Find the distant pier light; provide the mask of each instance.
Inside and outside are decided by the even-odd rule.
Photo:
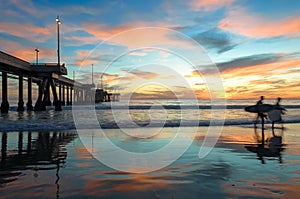
[[[60,65],[60,32],[59,34],[60,30],[59,32],[60,29],[59,28],[62,23],[59,18],[59,17],[58,15],[56,19],[57,25],[57,46],[58,44],[57,49],[58,63],[59,67]]]

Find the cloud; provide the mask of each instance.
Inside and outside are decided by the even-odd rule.
[[[31,41],[39,42],[43,42],[52,35],[53,35],[51,30],[55,30],[53,27],[53,29],[48,26],[49,27],[41,27],[32,25],[27,23],[9,22],[0,22],[0,32],[4,33],[18,37],[29,39]]]
[[[34,16],[39,16],[43,15],[44,12],[40,12],[42,11],[36,8],[36,7],[31,0],[11,0],[10,2],[16,7],[21,10],[25,12]]]
[[[153,91],[150,93],[145,93],[145,91],[139,92],[135,92],[131,94],[131,99],[144,99],[142,100],[149,99],[177,99],[177,98],[172,91],[165,90],[162,90],[158,91]],[[125,96],[126,98],[126,93]]]
[[[152,79],[159,76],[159,74],[152,72],[143,71],[139,70],[127,70],[125,71],[129,74],[135,75],[133,76],[138,76],[139,78],[148,79]]]
[[[251,66],[256,65],[271,63],[275,62],[283,58],[282,55],[276,54],[261,54],[257,55],[253,55],[244,57],[237,58],[227,62],[218,63],[216,64],[221,72],[224,71],[237,68],[240,69]]]
[[[83,24],[83,30],[92,35],[100,40],[105,40],[109,39],[109,44],[112,45],[124,46],[131,50],[145,46],[151,47],[155,46],[159,46],[163,47],[165,45],[176,47],[181,46],[181,48],[190,48],[190,45],[183,41],[184,36],[170,29],[177,26],[166,23],[160,22],[153,22],[137,21],[130,23],[125,23],[120,25],[114,26],[108,26],[104,24],[96,23],[87,23]]]
[[[97,70],[104,70],[107,65],[108,64],[109,64],[113,59],[115,64],[116,63],[120,60],[114,60],[114,58],[112,55],[106,54],[102,54],[102,50],[101,52],[97,50],[93,51],[94,50],[77,50],[75,55],[65,57],[72,61],[72,65],[76,66],[85,67],[91,67],[92,63],[94,65],[94,69]]]
[[[192,72],[183,76],[186,78],[195,78],[193,77],[197,78],[201,77],[201,74],[199,70],[192,70],[194,71],[190,71]]]
[[[36,56],[35,47],[33,46],[31,47],[25,46],[16,41],[4,39],[3,40],[0,36],[0,42],[2,46],[5,46],[4,52],[12,55],[19,58],[29,62],[35,62]],[[39,60],[49,60],[49,56],[51,58],[56,56],[56,51],[50,48],[42,48],[44,49],[40,49],[39,56]]]
[[[180,86],[178,86],[172,87],[172,91],[168,88],[162,87],[158,85],[147,85],[149,86],[141,87],[133,92],[127,93],[126,92],[121,95],[126,98],[130,96],[130,98],[135,99],[188,99],[195,98],[195,92],[191,89],[186,87]]]
[[[107,84],[111,83],[115,81],[119,78],[119,75],[117,74],[112,74],[101,72],[95,72],[94,70],[93,75],[94,79],[94,83],[99,86],[101,86],[101,79],[103,83],[103,84]],[[77,74],[76,81],[83,83],[91,84],[92,80],[92,71],[90,70],[84,70],[86,71],[82,71],[75,73]],[[101,77],[102,75],[102,79]]]
[[[236,47],[238,44],[233,42],[232,38],[229,33],[227,33],[219,29],[215,28],[214,28],[201,33],[200,33],[193,37],[193,39],[200,43],[202,45],[207,48],[211,48],[216,49],[218,53],[222,53],[230,50]]]
[[[147,26],[143,23],[141,22],[132,23],[130,24],[126,24],[126,23],[114,26],[109,26],[105,24],[89,22],[90,23],[86,23],[82,24],[82,30],[83,30],[99,39],[100,40],[106,40],[112,36],[131,29],[139,27],[143,27]]]
[[[251,61],[245,61],[249,63],[241,67],[236,67],[222,71],[222,74],[221,74],[226,92],[227,98],[239,99],[248,98],[257,98],[257,96],[264,95],[269,97],[267,98],[274,98],[279,96],[283,96],[285,98],[299,98],[299,87],[300,83],[299,78],[300,73],[297,69],[300,65],[300,59],[290,59],[291,56],[287,55],[283,56],[276,61],[265,61],[269,59],[261,59],[261,61],[254,61],[251,66]]]
[[[192,0],[190,3],[191,8],[194,10],[199,10],[210,11],[217,10],[217,9],[231,5],[236,0]]]
[[[95,37],[89,36],[75,36],[71,35],[73,36],[64,36],[64,40],[68,42],[67,44],[70,46],[80,46],[88,44],[92,44],[93,45],[99,43],[99,39]]]
[[[300,29],[299,16],[294,16],[280,19],[280,20],[269,19],[265,16],[254,13],[250,13],[249,11],[244,8],[236,6],[229,10],[227,16],[223,19],[222,19],[218,25],[218,28],[223,30],[232,32],[237,34],[242,35],[249,37],[256,37],[258,38],[284,36],[288,37],[295,36],[300,36]]]
[[[134,52],[130,52],[130,55],[142,57],[148,54],[146,52],[132,51]]]

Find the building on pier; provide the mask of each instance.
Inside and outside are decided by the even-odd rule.
[[[119,101],[120,93],[111,93],[102,89],[96,89],[95,94],[95,103],[108,102],[112,102]]]

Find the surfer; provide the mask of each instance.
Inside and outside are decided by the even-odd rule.
[[[260,117],[261,118],[263,122],[264,118],[265,118],[268,116],[266,115],[262,112],[258,112],[257,115],[256,119],[255,120],[255,126],[258,121]],[[259,101],[257,101],[256,106],[262,105],[263,104],[264,96],[261,96]]]
[[[272,128],[274,128],[275,121],[276,122],[281,122],[282,120],[281,114],[282,115],[286,113],[283,111],[287,110],[282,106],[280,105],[281,99],[279,96],[277,99],[276,105],[275,103],[274,107],[274,111],[271,111],[269,114],[269,118],[271,119],[272,123]]]
[[[256,105],[260,105],[263,104],[264,96],[261,96],[259,101],[257,101]]]

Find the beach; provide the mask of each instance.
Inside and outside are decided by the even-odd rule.
[[[107,136],[118,146],[129,151],[145,153],[152,150],[156,150],[172,140],[179,129],[184,132],[187,139],[191,139],[191,144],[181,157],[168,166],[152,172],[138,174],[119,171],[108,167],[96,159],[88,150],[97,150],[100,144],[95,138],[92,149],[86,149],[73,126],[69,109],[58,113],[51,110],[38,114],[33,112],[31,116],[25,112],[22,116],[13,112],[8,116],[1,116],[1,127],[4,128],[3,121],[6,121],[6,129],[1,131],[1,171],[0,186],[1,198],[140,198],[257,198],[297,198],[300,186],[300,158],[299,147],[300,143],[299,122],[295,122],[297,118],[288,117],[290,122],[284,123],[283,129],[278,125],[273,131],[269,122],[265,125],[264,134],[264,145],[261,144],[262,131],[261,127],[255,128],[252,122],[253,118],[242,122],[231,115],[231,121],[226,121],[216,144],[208,155],[203,158],[199,158],[198,153],[202,146],[209,125],[199,125],[195,135],[187,133],[195,126],[178,127],[173,117],[173,127],[164,127],[159,134],[145,139],[131,138],[127,135],[123,135],[121,129],[108,127],[105,131]],[[245,114],[242,108],[244,101],[241,106],[228,110],[237,115]],[[24,126],[29,117],[32,121],[30,126]],[[61,120],[61,124],[54,125],[51,121]],[[143,109],[139,108],[135,113],[140,114]],[[128,160],[129,165],[135,160]],[[173,116],[177,114],[172,108]],[[154,132],[157,127],[151,127]],[[13,121],[19,125],[12,125]],[[48,120],[48,125],[43,124]],[[70,123],[68,127],[65,123]]]
[[[279,199],[300,198],[300,30],[299,15],[300,1],[252,1],[222,0],[156,1],[118,0],[66,1],[14,0],[1,2],[0,42],[0,199],[182,199],[214,198]]]

